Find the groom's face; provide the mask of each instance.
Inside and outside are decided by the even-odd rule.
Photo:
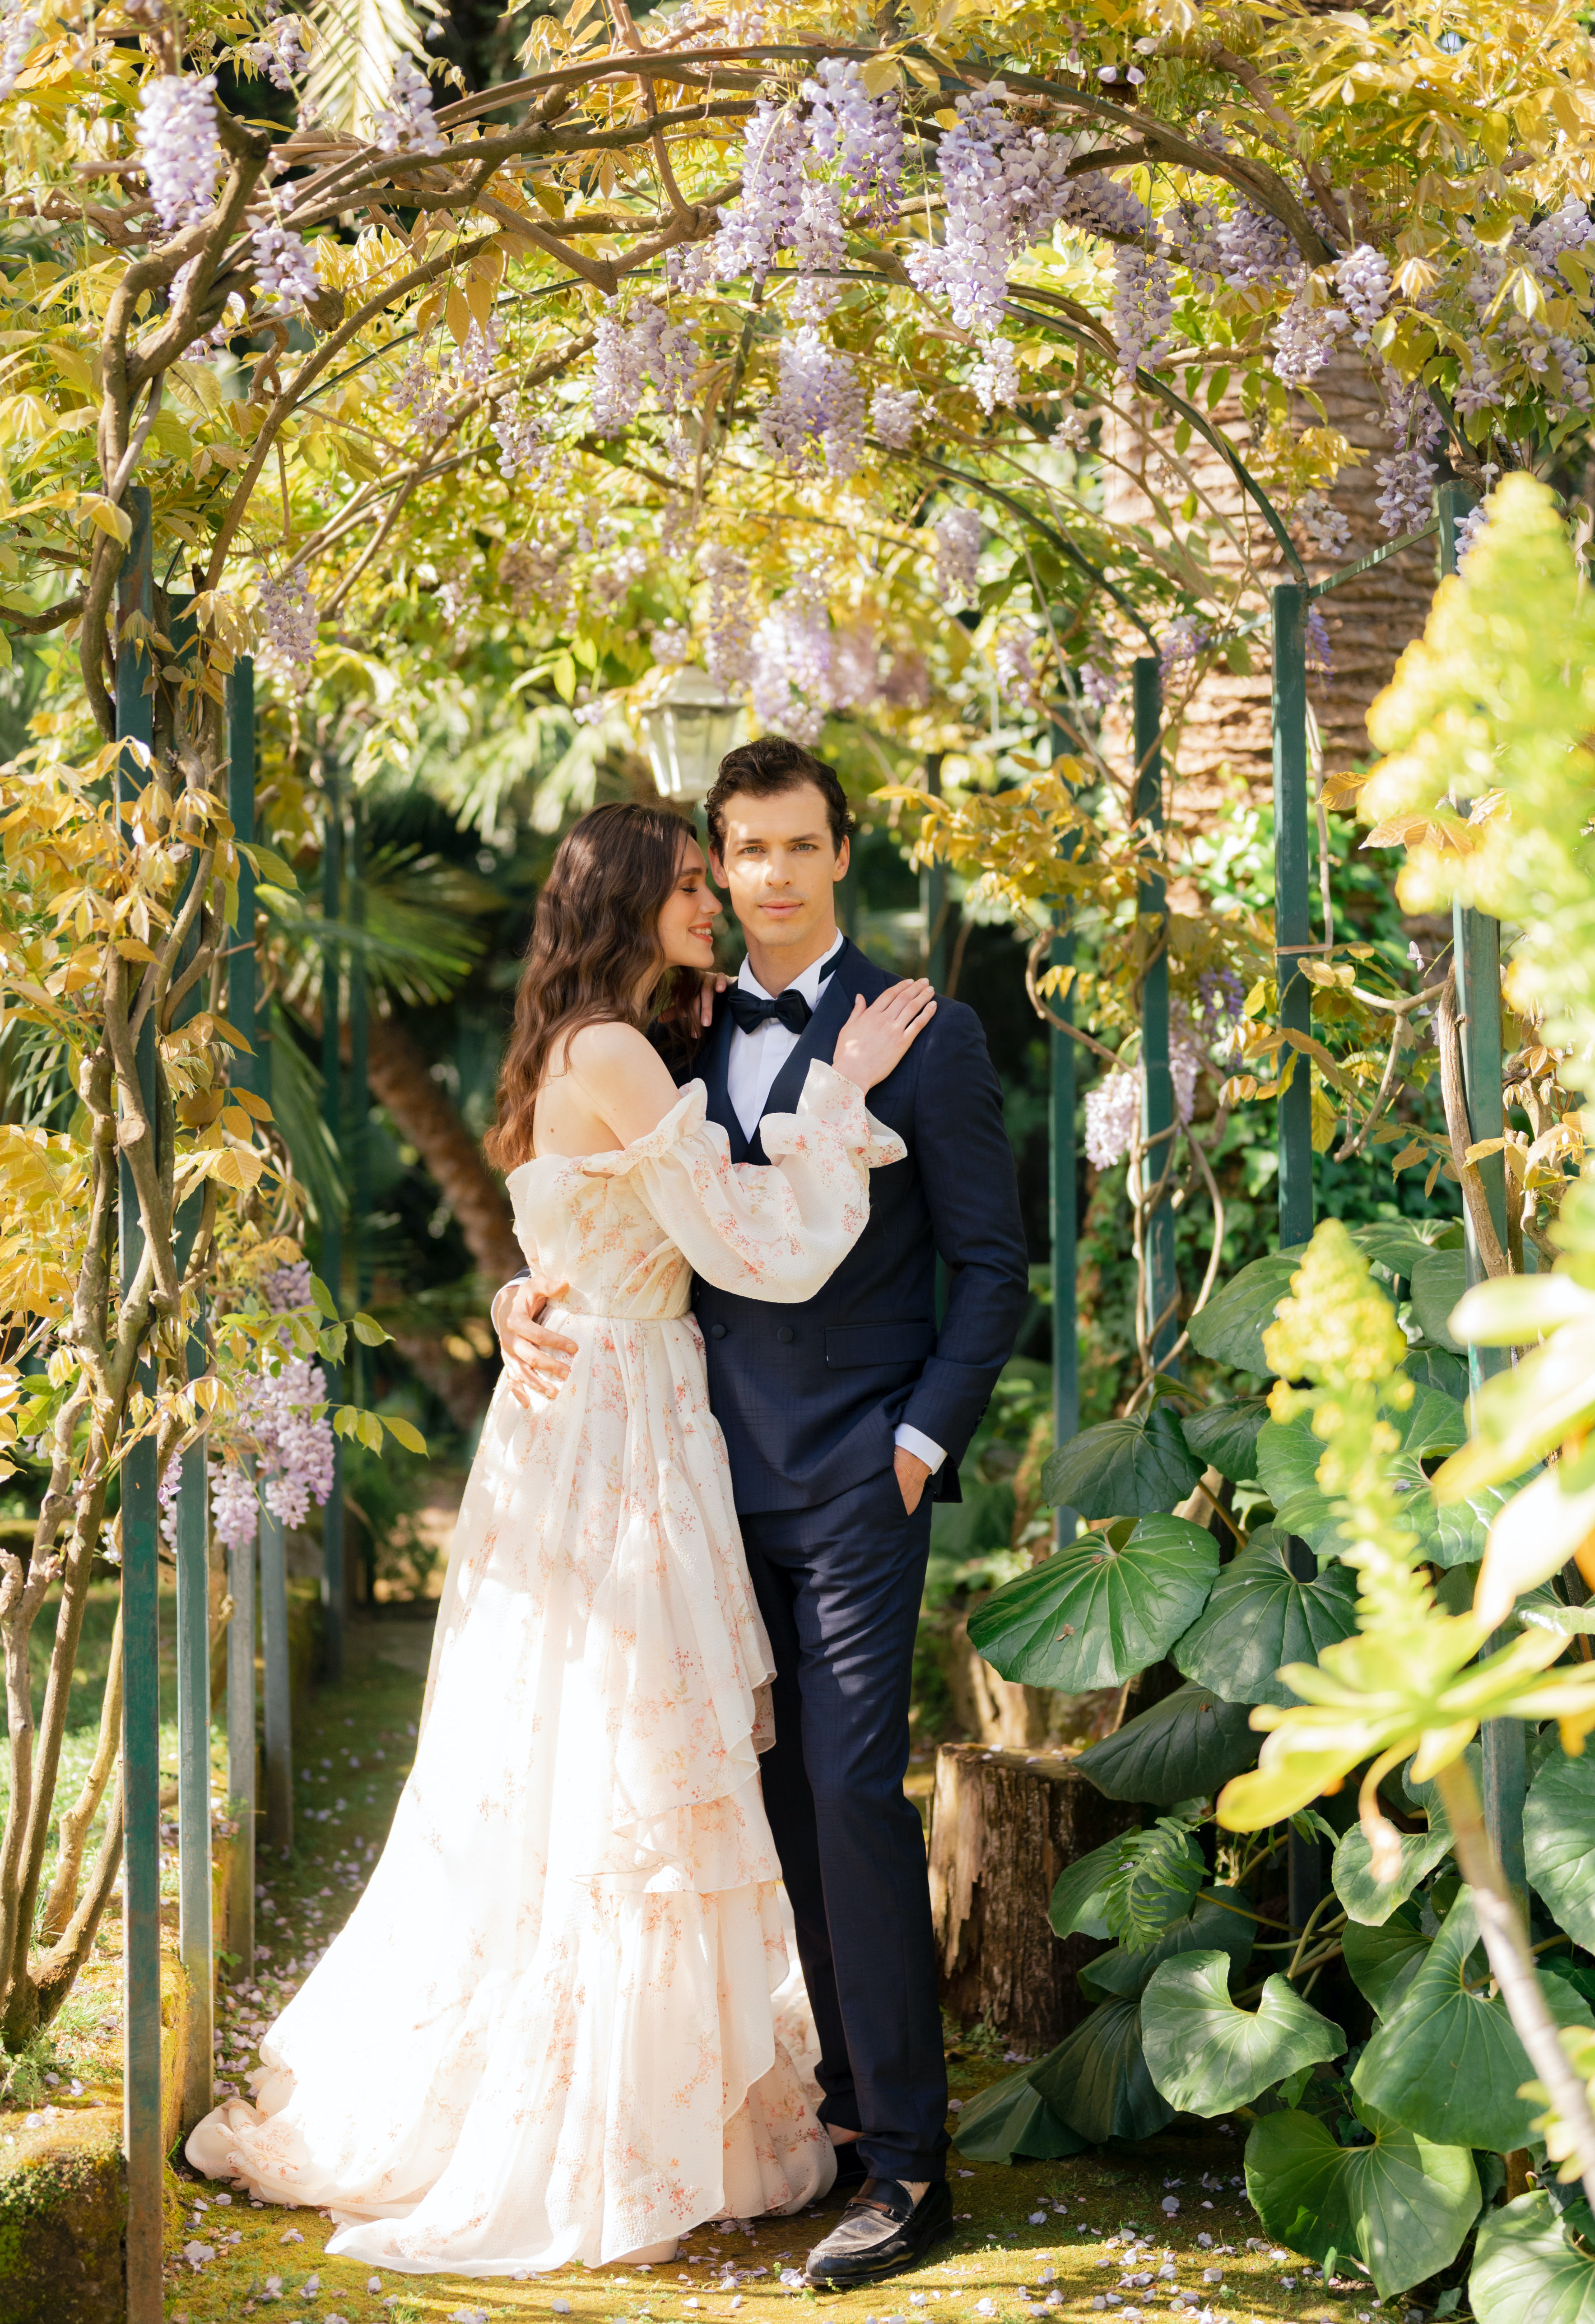
[[[848,841],[837,848],[829,830],[825,800],[816,786],[806,783],[767,798],[735,793],[724,803],[724,853],[711,858],[715,877],[729,891],[733,908],[749,943],[776,952],[796,949],[809,956],[821,937],[834,932],[834,888],[848,868]]]

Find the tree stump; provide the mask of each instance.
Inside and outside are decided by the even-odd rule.
[[[1062,1941],[1052,1933],[1046,1913],[1053,1886],[1065,1868],[1139,1821],[1135,1806],[1106,1799],[1062,1753],[1031,1755],[953,1743],[938,1751],[930,1838],[929,1877],[943,1999],[964,2024],[988,2016],[1016,2047],[1032,2055],[1054,2047],[1088,2012],[1075,1974],[1101,1946],[1078,1936]]]

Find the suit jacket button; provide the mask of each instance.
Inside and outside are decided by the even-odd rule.
[[[795,1338],[794,1330],[788,1326],[782,1326],[778,1331],[776,1335],[779,1342],[784,1345],[792,1343]]]
[[[726,1336],[727,1327],[724,1323],[715,1323],[710,1327],[710,1335],[718,1340]]]

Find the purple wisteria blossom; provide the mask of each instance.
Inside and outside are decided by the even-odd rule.
[[[262,312],[287,314],[301,312],[309,300],[316,296],[321,285],[310,251],[301,237],[274,217],[266,216],[251,222],[251,246]]]
[[[287,678],[298,678],[308,671],[314,659],[318,637],[318,608],[309,592],[302,571],[295,568],[275,582],[263,570],[257,583],[261,608],[267,633],[257,658],[269,671]]]
[[[212,204],[224,161],[215,111],[216,76],[163,75],[146,83],[139,98],[135,136],[138,154],[146,172],[151,201],[162,227],[170,234],[200,218]]]
[[[244,52],[251,63],[263,72],[278,90],[290,92],[296,78],[308,69],[309,60],[303,42],[303,28],[300,16],[286,14],[273,18],[263,27],[261,38],[248,47]]]
[[[761,438],[767,454],[782,456],[795,472],[811,468],[820,457],[828,474],[844,479],[856,470],[863,451],[864,411],[862,388],[852,359],[827,347],[815,325],[807,323],[779,343],[779,389],[761,412]]]
[[[967,507],[954,506],[938,518],[931,528],[936,545],[935,585],[945,600],[961,599],[973,603],[978,593],[978,560],[983,529],[979,512]]]
[[[1121,377],[1132,382],[1138,368],[1156,369],[1170,353],[1173,314],[1170,267],[1161,252],[1127,244],[1114,249],[1115,286],[1111,309],[1112,326],[1118,349],[1118,369]]]
[[[41,28],[38,9],[23,0],[12,0],[0,14],[0,102],[13,93]]]
[[[751,669],[753,629],[749,603],[751,569],[747,559],[724,545],[713,544],[703,553],[702,568],[709,586],[709,602],[705,632],[706,668],[710,676],[730,693],[747,686]]]
[[[906,449],[922,417],[924,399],[918,391],[899,389],[884,383],[874,389],[870,411],[871,423],[876,434],[891,450]]]
[[[387,106],[377,111],[373,118],[373,141],[382,152],[392,154],[402,152],[429,156],[442,154],[447,144],[435,121],[429,82],[408,57],[401,55],[394,60]]]

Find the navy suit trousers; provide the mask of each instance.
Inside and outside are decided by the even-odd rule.
[[[919,1819],[902,1789],[908,1757],[912,1655],[927,1560],[932,1508],[928,1492],[910,1517],[890,1469],[817,1506],[741,1516],[749,1569],[773,1649],[776,1743],[761,1760],[764,1800],[795,1914],[800,1956],[821,2043],[822,2119],[861,2133],[861,2155],[871,2174],[910,2181],[944,2176],[947,2094],[925,1845]]]

